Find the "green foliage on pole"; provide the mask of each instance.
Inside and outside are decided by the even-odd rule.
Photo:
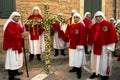
[[[36,19],[28,20],[24,21],[24,24],[28,25],[29,28],[30,26],[33,27],[35,27],[33,25],[37,24],[38,25],[42,25],[40,27],[44,28],[45,30],[45,35],[44,33],[45,39],[45,68],[46,74],[49,74],[50,72],[51,67],[50,56],[51,51],[50,40],[51,42],[50,37],[50,28],[52,28],[52,24],[56,23],[56,22],[60,23],[58,22],[67,23],[68,21],[68,20],[64,18],[58,19],[54,17],[52,19],[49,14],[49,5],[47,4],[45,5],[44,6],[44,15],[43,19]]]
[[[44,24],[45,32],[45,69],[47,75],[48,73],[49,75],[51,66],[50,59],[50,54],[51,50],[50,43],[50,26],[49,21],[50,23],[49,14],[49,5],[47,4],[45,5],[44,6],[44,12],[45,10],[44,15],[44,20],[46,21],[42,21],[46,23]]]

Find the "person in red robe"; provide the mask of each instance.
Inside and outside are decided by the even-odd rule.
[[[38,60],[40,61],[41,59],[40,55],[42,54],[40,53],[43,53],[45,49],[44,36],[44,30],[42,26],[40,26],[42,25],[34,22],[36,20],[42,19],[41,12],[39,8],[40,7],[35,6],[32,11],[32,16],[31,14],[28,18],[28,20],[32,20],[33,22],[33,23],[29,25],[27,24],[25,24],[26,30],[27,31],[29,32],[29,47],[30,53],[29,60],[31,63],[32,59],[33,61],[34,55],[36,55]]]
[[[57,20],[58,18],[58,22],[54,23],[52,29],[54,33],[53,40],[53,47],[55,50],[55,56],[54,54],[55,57],[59,55],[59,50],[61,53],[61,55],[65,56],[66,55],[65,52],[65,48],[67,48],[66,43],[64,40],[64,34],[65,36],[64,31],[66,30],[67,24],[66,24],[62,22],[61,23],[62,16],[63,18],[62,13],[58,13]]]
[[[15,78],[16,75],[20,75],[24,73],[22,72],[18,72],[18,68],[19,69],[22,67],[23,63],[23,59],[22,44],[22,34],[24,31],[24,29],[21,23],[20,18],[20,14],[17,12],[13,12],[5,24],[3,28],[3,32],[4,36],[3,41],[3,49],[6,50],[6,54],[7,52],[6,56],[5,65],[5,69],[8,70],[9,79],[7,80],[20,80],[20,78]]]
[[[76,72],[77,76],[77,78],[79,78],[80,80],[82,71],[82,65],[83,67],[86,63],[86,59],[85,55],[84,46],[86,43],[86,37],[85,30],[85,26],[79,13],[75,13],[73,16],[74,18],[75,24],[72,24],[67,27],[65,35],[66,35],[66,39],[67,37],[69,41],[69,66],[74,68],[70,69],[72,70],[69,70],[69,72]]]
[[[84,16],[83,23],[84,21],[86,32],[86,37],[88,43],[89,30],[90,29],[92,24],[91,17],[91,13],[90,12],[86,12]],[[85,47],[85,53],[88,54],[90,53],[87,51],[88,47],[87,43],[84,47]]]
[[[90,47],[89,45],[89,51],[91,47],[92,51],[91,56],[91,69],[93,73],[89,78],[92,79],[98,76],[98,74],[101,76],[101,80],[108,80],[109,76],[111,75],[112,59],[112,51],[114,51],[115,47],[115,43],[119,42],[118,41],[115,29],[113,25],[108,21],[106,19],[104,15],[101,11],[97,11],[94,16],[94,20],[93,18],[94,23],[91,28],[90,31],[88,40],[88,44],[92,46]]]

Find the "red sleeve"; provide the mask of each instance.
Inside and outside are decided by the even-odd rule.
[[[72,17],[68,20],[70,20],[70,25],[72,22]]]
[[[24,27],[20,27],[20,33],[23,33],[24,31]]]
[[[96,29],[95,24],[90,28],[88,36],[88,45],[92,45],[92,44],[94,41],[95,29]]]
[[[25,24],[25,27],[26,31],[30,31],[29,26],[30,25]]]
[[[78,45],[86,45],[86,37],[85,26],[82,24],[80,24],[80,29],[79,38]]]
[[[54,25],[53,23],[53,31],[60,31],[60,27],[59,23],[55,23]]]
[[[66,30],[65,33],[65,37],[67,43],[69,41],[70,29],[70,25],[68,25]]]

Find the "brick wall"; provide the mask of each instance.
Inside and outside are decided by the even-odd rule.
[[[80,0],[16,0],[16,7],[17,11],[18,11],[24,14],[24,18],[23,16],[24,19],[28,17],[31,13],[33,7],[35,6],[39,6],[42,12],[43,15],[44,11],[44,6],[45,4],[49,4],[50,8],[50,12],[52,16],[54,15],[58,15],[56,14],[60,12],[64,14],[62,15],[69,17],[70,15],[70,13],[72,9],[76,9],[78,12],[80,9]],[[113,16],[113,0],[105,0],[105,5],[106,3],[105,8],[105,15],[108,19]]]
[[[110,18],[113,17],[113,0],[106,0],[105,3],[105,15],[108,20]]]
[[[116,0],[117,2],[116,8],[117,6],[116,13],[116,18],[119,19],[120,19],[120,0]]]
[[[80,9],[80,7],[79,0],[16,0],[16,7],[17,11],[22,12],[20,13],[24,14],[24,19],[26,19],[31,13],[33,7],[35,6],[39,6],[43,14],[44,10],[44,4],[49,4],[50,8],[50,11],[51,15],[55,15],[60,12],[64,14],[63,15],[67,16],[68,18],[70,15],[70,13],[72,9],[76,9],[78,12]],[[113,16],[113,0],[105,0],[105,5],[106,3],[105,8],[105,15],[107,19],[108,17],[108,19]],[[2,26],[0,26],[0,44],[1,46],[3,42],[3,41]],[[1,21],[0,25],[3,25],[5,24],[3,23],[7,20],[5,20],[2,22],[1,18],[0,20]],[[2,49],[2,46],[0,48],[0,51],[4,51]],[[119,8],[120,10],[120,6],[118,6]],[[25,34],[27,35],[26,32]],[[119,2],[120,4],[120,1]]]
[[[114,16],[114,9],[115,3],[114,5],[114,0],[106,0],[105,10],[105,14],[108,19]],[[119,3],[120,5],[120,0],[116,0],[116,19],[120,19],[120,6]]]
[[[72,9],[77,9],[79,11],[80,10],[79,7],[79,0],[74,1],[76,0],[16,0],[16,7],[17,11],[18,11],[24,14],[24,18],[27,18],[31,13],[33,7],[35,6],[39,6],[43,14],[44,10],[44,4],[49,4],[50,9],[49,10],[51,14],[52,15],[56,15],[60,12],[64,14],[63,15],[68,17],[69,15],[70,17],[70,13]]]

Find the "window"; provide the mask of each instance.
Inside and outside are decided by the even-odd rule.
[[[17,0],[0,0],[0,18],[8,18],[13,11],[15,11],[15,7],[16,3],[15,1]]]

